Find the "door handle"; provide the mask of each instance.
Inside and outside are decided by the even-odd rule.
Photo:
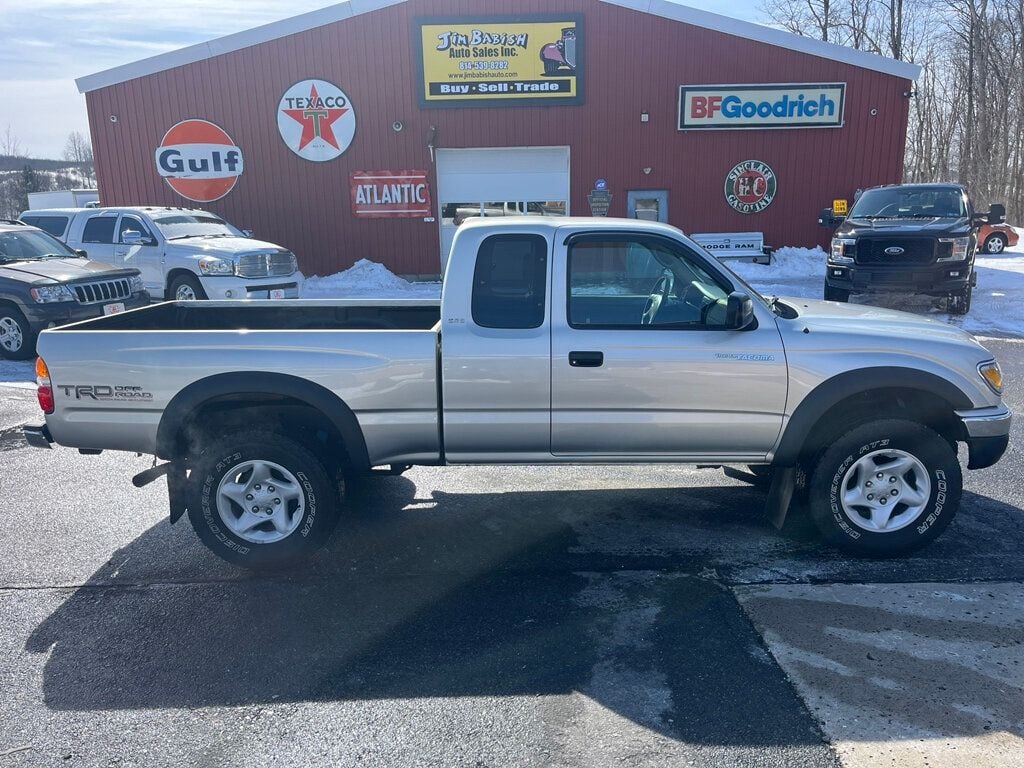
[[[575,367],[602,367],[604,359],[603,352],[597,351],[570,351],[568,357],[570,366]]]

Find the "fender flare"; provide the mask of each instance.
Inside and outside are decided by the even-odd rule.
[[[952,410],[974,407],[970,398],[954,384],[932,373],[903,367],[884,366],[847,371],[837,375],[821,383],[806,396],[789,419],[773,458],[773,464],[779,466],[791,466],[796,464],[808,436],[825,413],[841,401],[851,396],[880,389],[896,388],[918,390],[937,396],[949,403]]]
[[[226,395],[270,395],[287,397],[303,402],[324,415],[339,432],[356,471],[368,471],[370,467],[365,440],[356,416],[343,400],[323,386],[295,376],[273,372],[255,371],[239,371],[214,375],[194,382],[177,393],[164,409],[157,431],[157,454],[166,457],[173,456],[176,436],[180,428],[197,409],[209,400]]]

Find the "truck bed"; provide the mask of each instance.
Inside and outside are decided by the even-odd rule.
[[[375,464],[433,462],[440,455],[438,391],[439,302],[413,300],[243,301],[239,302],[170,302],[45,331],[39,336],[39,352],[50,369],[58,409],[47,421],[55,440],[70,447],[155,452],[158,425],[170,401],[192,384],[222,374],[242,373],[254,379],[263,373],[281,374],[312,382],[334,393],[352,409],[363,431],[370,460]]]

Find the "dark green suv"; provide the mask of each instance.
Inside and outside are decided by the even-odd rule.
[[[26,359],[35,355],[35,339],[41,329],[145,306],[151,302],[143,286],[138,270],[117,268],[105,263],[89,260],[83,253],[74,251],[46,232],[18,221],[0,220],[0,356],[10,359]]]

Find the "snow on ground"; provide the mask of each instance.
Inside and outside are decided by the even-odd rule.
[[[436,299],[440,297],[441,282],[409,282],[395,275],[382,265],[366,259],[361,259],[347,270],[325,277],[311,277],[306,280],[303,293],[303,298],[413,298]]]
[[[31,389],[35,388],[34,360],[26,361],[11,361],[0,359],[0,387],[13,387]]]
[[[971,311],[965,316],[948,315],[945,311],[945,300],[904,293],[871,296],[855,295],[850,298],[853,303],[867,303],[936,317],[977,335],[1024,337],[1024,243],[997,256],[980,255],[976,258],[977,286],[974,290]],[[819,248],[779,248],[771,266],[729,261],[728,265],[762,294],[822,299],[826,254]]]

